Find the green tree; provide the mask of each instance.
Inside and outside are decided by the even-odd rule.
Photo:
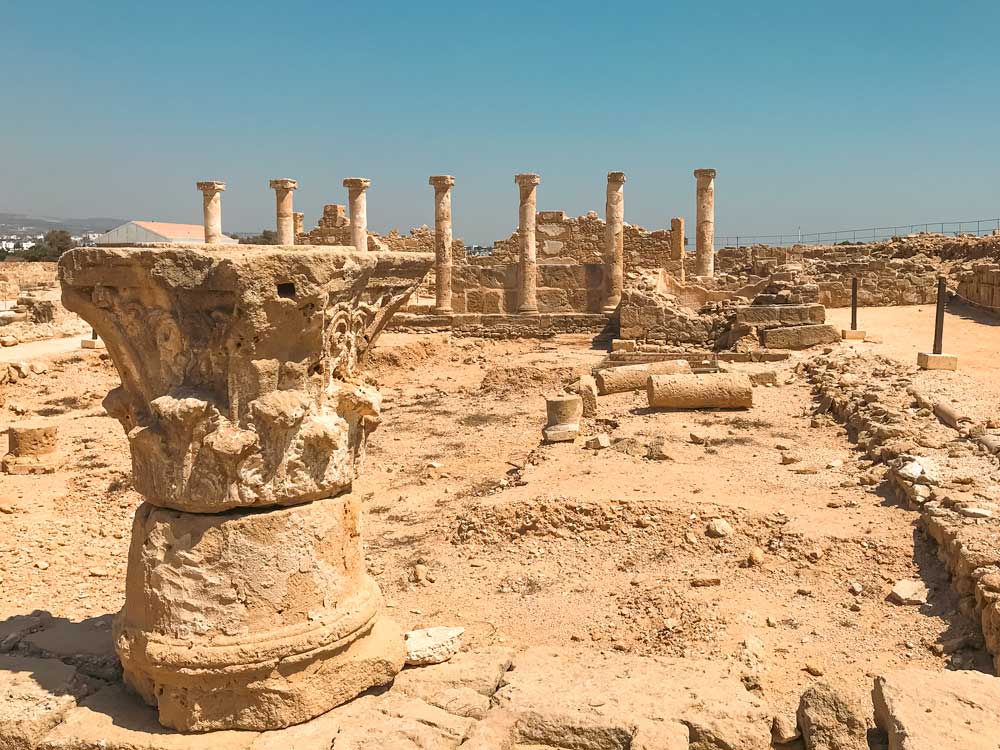
[[[271,245],[279,245],[276,231],[265,229],[259,235],[240,238],[239,240],[240,244]]]
[[[57,261],[62,254],[75,246],[71,236],[67,230],[49,230],[43,240],[29,249],[22,252],[21,257],[27,261]]]

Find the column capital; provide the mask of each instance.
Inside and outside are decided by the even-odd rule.
[[[624,172],[616,171],[611,171],[613,172],[608,172],[607,177],[608,183],[623,184],[627,181]]]
[[[365,190],[371,186],[371,180],[366,178],[351,177],[343,179],[343,186],[350,189],[356,189]]]
[[[218,193],[226,190],[226,182],[210,180],[208,181],[200,181],[196,183],[198,190],[204,193]]]
[[[693,173],[696,178],[714,179],[718,173],[715,169],[707,168],[704,169],[696,169]]]
[[[534,186],[540,184],[540,175],[533,173],[523,173],[515,175],[514,179],[517,184],[521,186]]]
[[[433,186],[436,188],[449,188],[455,186],[455,178],[450,175],[434,175],[429,177],[428,184]]]
[[[278,178],[269,180],[269,187],[276,190],[280,189],[287,190],[296,190],[298,187],[298,182],[295,180],[287,178]]]

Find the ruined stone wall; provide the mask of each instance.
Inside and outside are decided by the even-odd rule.
[[[990,312],[995,315],[1000,315],[1000,264],[979,262],[975,264],[972,270],[964,272],[959,276],[957,292],[960,299]]]
[[[50,262],[0,261],[0,282],[10,283],[12,290],[16,286],[23,290],[29,290],[39,288],[54,288],[56,284],[56,263]]]

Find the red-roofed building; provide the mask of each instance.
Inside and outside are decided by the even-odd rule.
[[[95,241],[97,245],[126,245],[142,243],[154,243],[163,242],[192,244],[197,243],[204,244],[204,229],[202,225],[144,221],[130,221],[98,237]],[[238,244],[237,240],[224,235],[220,244]]]

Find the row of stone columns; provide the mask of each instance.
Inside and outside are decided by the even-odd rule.
[[[536,226],[538,173],[522,173],[514,177],[519,190],[520,287],[518,313],[534,313],[538,312],[537,293]],[[455,177],[448,175],[434,175],[428,179],[435,192],[435,310],[439,313],[451,313],[452,241],[451,189],[455,184]],[[611,260],[608,295],[602,311],[612,313],[621,301],[624,276],[624,173],[615,171],[607,175],[605,252]],[[714,276],[714,169],[698,169],[693,172],[697,180],[696,201],[696,267],[698,276]],[[302,232],[302,214],[293,211],[292,192],[299,186],[295,180],[283,178],[269,181],[276,194],[277,237],[279,245],[293,245],[297,234]],[[367,213],[366,192],[372,183],[369,179],[352,177],[342,181],[348,192],[352,243],[357,250],[367,250]],[[196,183],[204,196],[205,243],[212,244],[221,241],[221,193],[226,187],[224,182],[207,181]],[[672,218],[671,223],[671,259],[683,261],[684,233],[684,218]]]

